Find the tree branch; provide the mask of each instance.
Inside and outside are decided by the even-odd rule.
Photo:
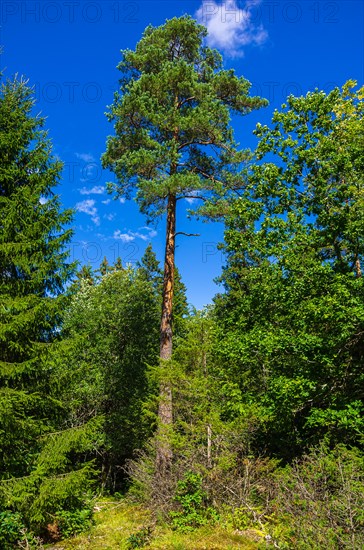
[[[191,96],[191,97],[186,98],[182,100],[178,103],[177,108],[180,108],[181,106],[189,101],[191,101],[197,98],[195,96]]]
[[[179,151],[187,146],[194,145],[219,145],[221,144],[217,144],[212,140],[201,140],[195,141],[197,140],[192,140],[181,144],[177,149],[177,151]]]
[[[218,183],[224,186],[225,186],[225,183],[217,179],[211,174],[209,174],[198,167],[194,165],[193,170],[201,175],[205,178],[213,182],[214,183]]]
[[[201,235],[199,234],[191,234],[183,232],[176,232],[174,236],[181,235],[183,235],[189,237],[198,237]]]

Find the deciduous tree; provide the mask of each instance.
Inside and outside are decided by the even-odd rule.
[[[355,83],[349,82],[341,89],[335,89],[328,94],[317,90],[302,97],[289,97],[282,110],[274,112],[272,126],[258,126],[256,132],[260,139],[256,154],[260,162],[251,169],[249,183],[242,197],[236,201],[225,234],[228,260],[223,279],[228,293],[217,300],[220,336],[216,349],[226,373],[237,383],[247,404],[255,401],[263,406],[262,419],[265,427],[261,434],[260,445],[288,458],[325,436],[332,442],[360,443],[363,432],[363,358],[364,298],[361,268],[364,251],[363,180],[364,147],[363,130],[363,90],[352,89]]]

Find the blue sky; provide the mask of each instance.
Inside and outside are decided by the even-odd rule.
[[[117,1],[49,0],[36,1],[4,0],[0,6],[1,28],[0,43],[4,49],[0,64],[6,76],[25,75],[34,87],[38,103],[37,110],[47,117],[47,127],[56,153],[65,164],[62,181],[58,191],[65,207],[74,207],[77,211],[74,224],[75,233],[70,249],[72,257],[97,268],[105,255],[111,263],[119,255],[125,263],[136,263],[150,241],[159,259],[163,260],[165,227],[163,218],[155,227],[147,227],[146,221],[132,201],[113,200],[105,191],[105,183],[113,177],[101,169],[100,158],[105,149],[106,138],[114,131],[104,115],[117,87],[118,73],[116,66],[121,58],[120,49],[135,47],[147,25],[159,26],[167,19],[187,13],[196,18],[209,29],[208,44],[221,50],[226,68],[233,68],[252,83],[252,93],[266,97],[270,102],[269,107],[246,117],[233,120],[236,138],[243,147],[254,147],[256,142],[252,132],[257,122],[268,123],[274,109],[281,105],[288,94],[301,95],[317,87],[327,91],[349,79],[354,79],[364,85],[364,3],[359,0],[332,1],[320,0],[286,1],[273,0],[181,1]],[[188,300],[198,308],[210,302],[219,289],[212,280],[220,274],[224,260],[216,245],[223,239],[223,224],[206,224],[186,220],[185,205],[181,205],[177,219],[180,231],[201,234],[196,238],[179,237],[176,259],[188,291]]]

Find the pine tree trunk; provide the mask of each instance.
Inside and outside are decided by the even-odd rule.
[[[162,303],[162,314],[160,330],[160,357],[161,361],[169,361],[172,357],[172,311],[174,282],[175,260],[174,262],[175,248],[176,216],[176,195],[170,194],[168,198],[167,213],[167,226],[165,256],[164,273],[164,279]],[[172,451],[170,443],[168,439],[168,428],[172,425],[173,419],[173,413],[172,392],[170,383],[162,381],[160,387],[160,397],[158,414],[159,420],[159,432],[156,462],[157,472],[162,475],[169,470],[172,458]]]

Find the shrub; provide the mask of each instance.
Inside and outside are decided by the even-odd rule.
[[[1,550],[19,549],[34,550],[43,548],[41,539],[37,537],[30,531],[26,528],[24,520],[20,513],[9,510],[6,510],[0,513],[0,546]]]
[[[349,449],[342,445],[338,445],[333,451],[323,445],[298,462],[277,472],[276,476],[277,494],[273,506],[290,531],[290,543],[297,549],[325,548],[330,549],[342,548],[359,549],[364,548],[364,457],[358,449]]]
[[[60,533],[63,539],[73,535],[78,534],[90,528],[93,522],[93,516],[91,508],[82,508],[84,509],[68,510],[63,510],[57,513],[57,521]]]
[[[182,511],[174,511],[170,512],[173,527],[183,532],[187,532],[208,523],[215,522],[218,518],[217,512],[212,507],[208,506],[206,501],[207,495],[202,486],[202,475],[190,471],[185,474],[183,479],[177,483],[177,487],[175,499],[180,505]]]
[[[20,513],[7,510],[0,513],[0,548],[6,550],[14,547],[18,540],[22,538],[22,531],[25,527]]]

